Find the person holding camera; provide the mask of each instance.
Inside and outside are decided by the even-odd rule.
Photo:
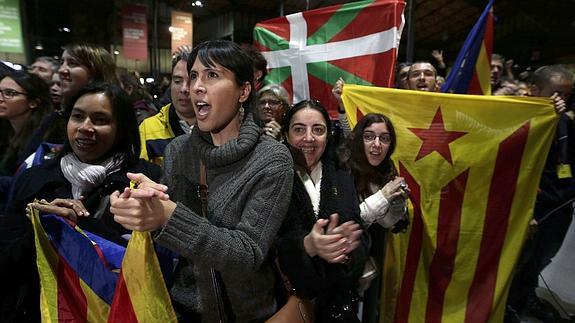
[[[403,178],[397,176],[391,157],[396,145],[396,138],[394,128],[389,118],[382,114],[370,113],[360,120],[348,137],[346,142],[339,150],[340,161],[344,168],[348,169],[353,176],[359,200],[360,214],[371,239],[370,253],[371,257],[369,263],[373,264],[372,268],[364,268],[363,297],[363,322],[375,322],[377,313],[381,273],[384,256],[386,231],[390,229],[393,233],[404,232],[409,224],[406,201],[409,195],[409,190]],[[380,225],[371,225],[375,223]]]
[[[406,200],[409,195],[409,191],[403,178],[397,176],[391,157],[396,145],[395,131],[389,118],[381,114],[371,113],[360,120],[347,140],[346,144],[340,152],[341,160],[345,167],[350,170],[354,178],[360,202],[361,217],[367,227],[376,222],[385,228],[390,228],[394,231],[402,231],[405,227],[407,209]]]

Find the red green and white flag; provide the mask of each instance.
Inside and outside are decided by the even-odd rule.
[[[317,99],[331,112],[332,116],[337,116],[336,103],[332,96],[331,89],[339,77],[352,84],[388,87],[394,83],[394,67],[404,22],[403,12],[405,5],[404,0],[369,0],[327,7],[293,14],[265,21],[257,24],[254,30],[255,46],[262,52],[268,63],[269,74],[264,82],[269,83],[282,84],[292,95],[293,104],[305,99]]]

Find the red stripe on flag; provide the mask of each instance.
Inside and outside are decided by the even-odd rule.
[[[493,9],[492,7],[488,14],[485,29],[483,42],[485,47],[489,62],[491,62],[491,57],[493,50],[493,33],[494,35],[493,26]]]
[[[118,282],[116,287],[116,291],[114,297],[110,310],[108,322],[139,323],[137,317],[134,311],[129,292],[128,292],[125,280],[123,276],[123,271],[121,271]]]
[[[350,71],[357,76],[372,83],[373,85],[381,87],[391,87],[394,83],[394,68],[397,57],[397,49],[392,49],[385,52],[376,54],[359,56],[336,60],[328,61],[332,64],[337,67],[346,71]],[[361,65],[361,69],[357,67]],[[310,86],[310,90],[313,91],[313,90]]]
[[[335,5],[324,8],[314,10],[306,11],[301,12],[306,22],[307,28],[307,37],[310,37],[326,23],[330,20],[334,13],[342,7],[342,5]]]
[[[337,119],[339,115],[337,109],[337,102],[333,96],[331,90],[333,86],[329,84],[318,78],[317,78],[310,74],[308,74],[308,78],[310,93],[310,99],[317,100],[324,106],[329,113],[331,119]]]
[[[395,27],[399,27],[401,23],[401,12],[403,11],[394,9],[398,7],[404,8],[405,3],[397,1],[392,2],[388,0],[376,0],[361,10],[353,21],[348,24],[342,31],[329,40],[332,42],[346,40],[353,38],[366,36],[375,33],[381,32]]]
[[[472,77],[470,81],[467,94],[478,95],[482,95],[484,94],[480,85],[477,72],[476,69],[474,69]],[[489,96],[490,93],[485,94]]]
[[[278,36],[288,41],[289,41],[290,37],[290,28],[289,21],[284,17],[279,17],[274,19],[268,20],[263,23],[259,23],[255,26],[260,27],[268,30],[272,32]],[[259,45],[263,47],[263,45],[258,43]]]
[[[57,279],[58,289],[57,293],[58,315],[58,320],[61,322],[82,322],[87,320],[87,299],[82,289],[78,275],[65,260],[61,255],[58,255],[57,274]]]
[[[429,272],[429,277],[428,296],[426,314],[426,322],[441,322],[445,295],[446,290],[452,277],[457,249],[461,220],[462,207],[464,198],[469,170],[466,170],[444,187],[442,188],[437,227],[437,247],[430,265]]]
[[[498,266],[507,231],[508,222],[519,176],[519,170],[529,131],[529,121],[500,143],[491,183],[488,202],[479,254],[474,277],[468,296],[465,322],[472,323],[489,321],[497,278]]]
[[[423,239],[423,222],[421,216],[420,201],[420,188],[418,184],[400,161],[400,176],[404,177],[411,191],[410,196],[413,206],[414,212],[410,237],[406,258],[406,262],[403,277],[400,288],[398,299],[396,304],[395,317],[394,321],[399,323],[408,322],[411,302],[415,281],[417,268],[421,254],[422,243]]]

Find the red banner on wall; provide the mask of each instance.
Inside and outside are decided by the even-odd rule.
[[[122,9],[122,20],[123,42],[123,54],[126,59],[146,60],[148,56],[148,50],[147,11],[145,6],[137,5],[124,5]]]
[[[191,13],[172,11],[171,16],[171,49],[173,54],[178,47],[187,45],[188,46],[192,46],[193,42],[193,17]]]

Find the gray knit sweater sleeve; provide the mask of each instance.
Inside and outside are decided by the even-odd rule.
[[[286,147],[264,136],[259,139],[253,151],[233,164],[215,169],[208,168],[208,184],[209,188],[208,215],[209,220],[202,217],[194,211],[186,199],[193,199],[193,187],[183,187],[173,181],[181,182],[183,177],[189,177],[188,183],[197,182],[197,164],[191,150],[185,147],[191,144],[182,136],[177,138],[168,146],[164,167],[164,183],[170,188],[175,187],[171,197],[178,205],[167,224],[156,238],[158,242],[188,258],[198,265],[215,268],[224,274],[238,274],[257,271],[265,259],[285,216],[291,195],[293,176],[292,159]]]

